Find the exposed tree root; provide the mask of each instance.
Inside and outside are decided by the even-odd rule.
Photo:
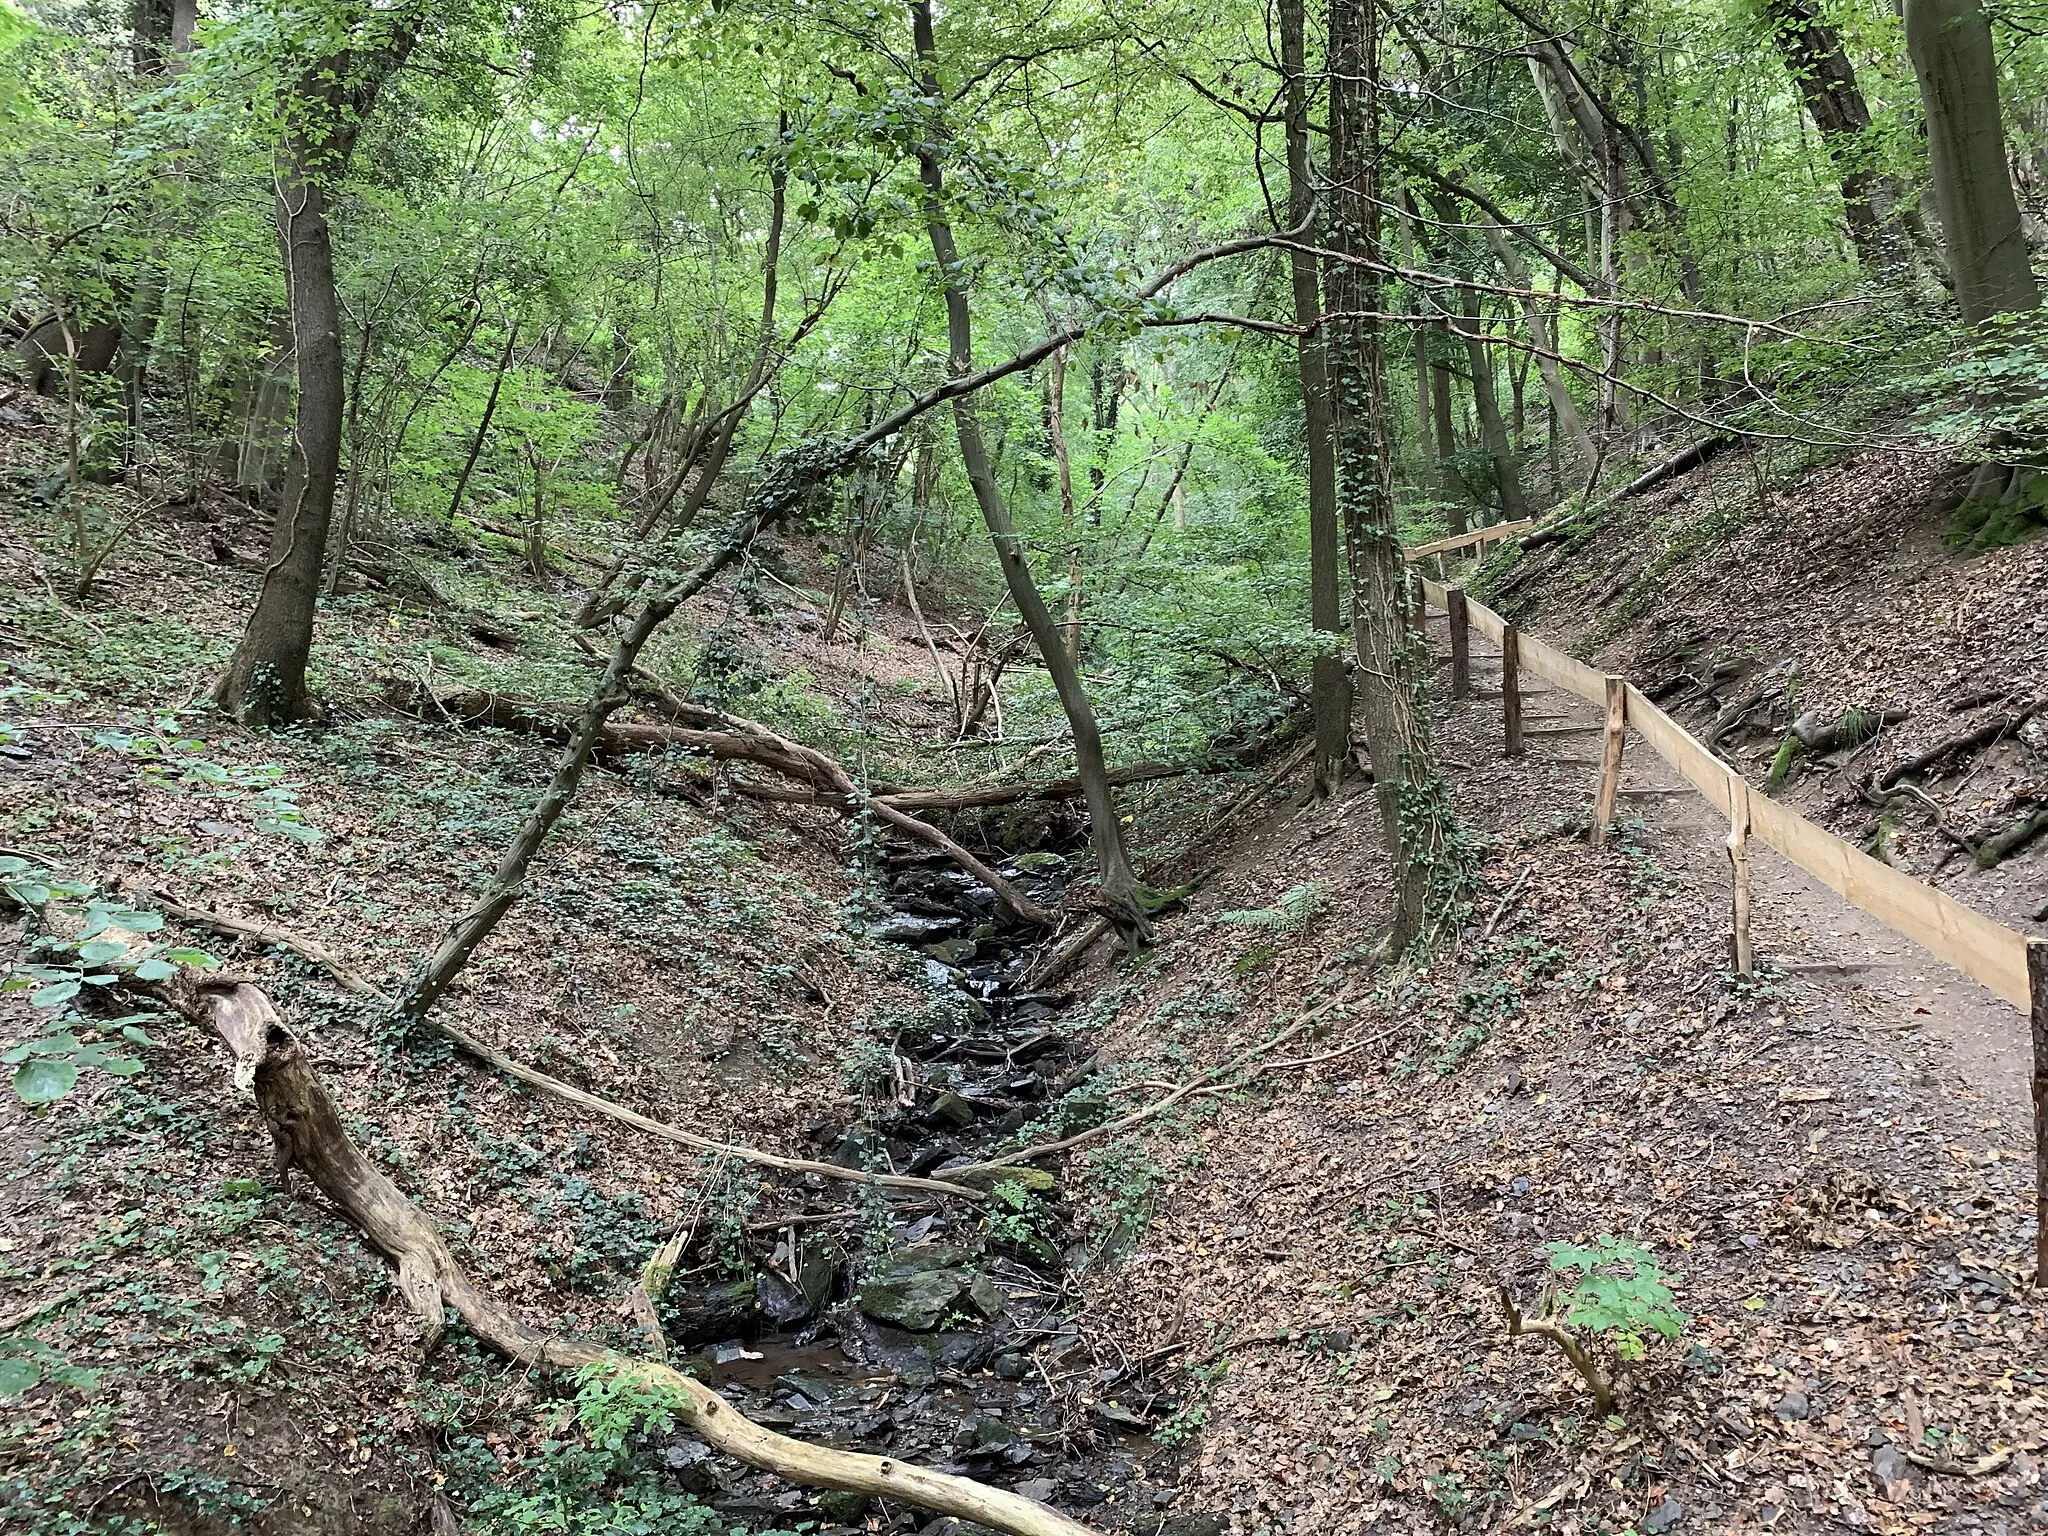
[[[1880,792],[1893,788],[1905,778],[1928,768],[1954,753],[1976,751],[1988,747],[2025,722],[2036,710],[2031,705],[2021,711],[1995,717],[1967,731],[1950,736],[1886,770],[1873,781],[1873,788]]]
[[[1090,1536],[1084,1526],[1017,1494],[883,1457],[853,1453],[784,1437],[746,1419],[709,1387],[656,1361],[636,1359],[582,1340],[530,1327],[471,1281],[425,1215],[367,1160],[350,1136],[295,1037],[284,1027],[262,990],[246,981],[197,979],[188,973],[153,992],[222,1039],[234,1055],[236,1084],[252,1091],[272,1135],[279,1173],[304,1172],[398,1270],[398,1289],[423,1326],[423,1341],[429,1349],[444,1331],[449,1308],[488,1346],[517,1363],[561,1369],[601,1368],[673,1403],[677,1420],[717,1450],[791,1481],[896,1500],[1021,1536]]]
[[[528,1066],[445,1020],[429,1017],[424,1024],[479,1061],[556,1097],[667,1141],[784,1172],[817,1174],[840,1181],[958,1196],[977,1201],[987,1199],[984,1191],[942,1180],[870,1173],[827,1163],[789,1157],[706,1138],[643,1115]],[[287,948],[327,970],[344,989],[390,1006],[395,1000],[319,943],[288,931],[191,906],[138,886],[130,891],[136,900],[158,908],[173,918],[223,934]]]

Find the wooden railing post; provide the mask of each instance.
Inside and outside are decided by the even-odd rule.
[[[2048,940],[2030,939],[2027,947],[2032,1058],[2031,1087],[2035,1143],[2036,1207],[2035,1286],[2048,1288]]]
[[[1519,757],[1523,755],[1523,736],[1521,702],[1519,687],[1519,630],[1513,623],[1503,625],[1502,646],[1502,703],[1506,756]]]
[[[1466,594],[1462,586],[1450,586],[1446,592],[1446,608],[1448,619],[1451,666],[1451,699],[1456,700],[1466,699],[1470,690],[1469,624]]]
[[[1749,786],[1741,775],[1731,774],[1729,778],[1730,822],[1726,845],[1731,864],[1732,882],[1732,922],[1734,961],[1737,974],[1747,977],[1754,973],[1754,965],[1750,929],[1751,899],[1750,866],[1747,848],[1751,825]]]
[[[1608,674],[1605,678],[1606,711],[1601,768],[1593,815],[1593,840],[1596,846],[1605,844],[1614,815],[1626,735],[1626,680],[1619,676]]]

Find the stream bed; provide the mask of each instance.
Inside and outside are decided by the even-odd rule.
[[[661,1310],[674,1354],[755,1422],[805,1440],[893,1457],[1013,1489],[1098,1525],[1156,1536],[1219,1536],[1223,1520],[1179,1507],[1172,1452],[1151,1437],[1175,1404],[1159,1390],[1160,1362],[1106,1358],[1086,1335],[1074,1273],[1090,1259],[1047,1172],[1024,1167],[982,1208],[810,1175],[796,1181],[803,1209],[748,1229],[752,1274],[671,1292]],[[869,1089],[878,1109],[859,1124],[814,1126],[815,1157],[853,1168],[937,1177],[981,1158],[1091,1074],[1093,1049],[1061,1022],[1073,995],[1016,990],[1040,935],[1008,919],[990,890],[946,862],[916,858],[892,864],[885,912],[868,933],[916,952],[959,1027],[906,1030],[892,1041]],[[972,1532],[979,1527],[850,1495],[790,1486],[680,1435],[664,1451],[676,1481],[730,1519],[753,1530],[809,1529],[827,1535]],[[1056,854],[1026,854],[999,871],[1037,901],[1055,906],[1065,891],[1065,861]],[[703,1238],[686,1264],[705,1260],[711,1245]]]

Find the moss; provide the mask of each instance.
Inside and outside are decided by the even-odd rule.
[[[1960,553],[1977,553],[2026,542],[2048,529],[2048,476],[2027,470],[2021,490],[2011,497],[1981,497],[1964,501],[1952,515],[1943,536],[1944,546]]]
[[[1789,776],[1794,762],[1802,749],[1802,743],[1796,735],[1787,734],[1775,755],[1766,786],[1768,792],[1775,793],[1785,782]]]

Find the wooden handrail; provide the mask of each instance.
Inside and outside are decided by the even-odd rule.
[[[1483,544],[1537,527],[1538,519],[1530,518],[1511,522],[1494,524],[1460,535],[1456,535],[1423,544],[1407,551],[1405,557],[1410,562],[1435,554],[1448,552],[1474,544]]]

